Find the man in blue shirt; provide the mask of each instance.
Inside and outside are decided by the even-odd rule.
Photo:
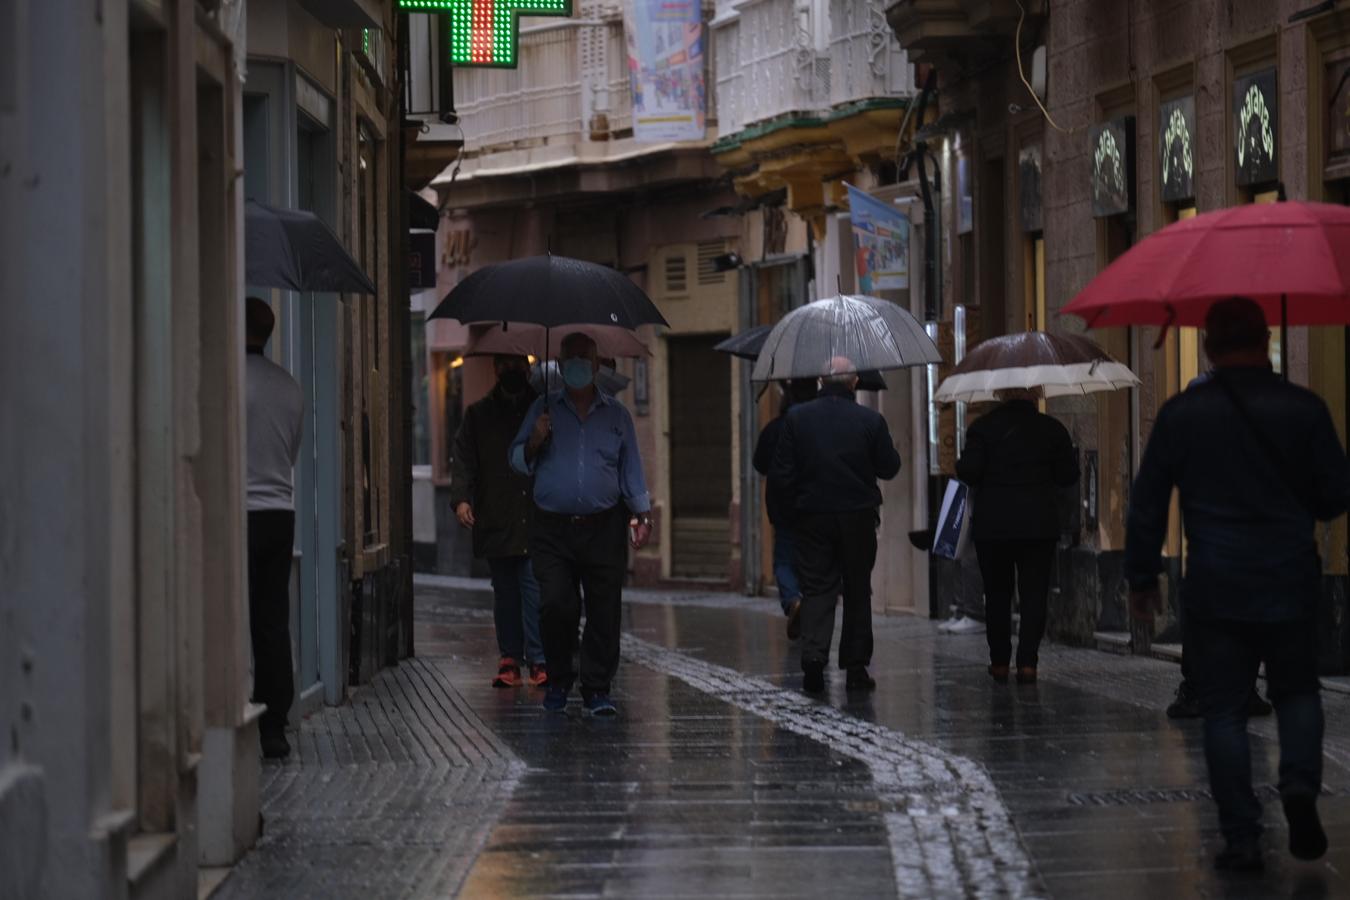
[[[536,399],[509,449],[510,464],[520,473],[534,476],[535,512],[529,550],[541,594],[541,630],[550,678],[544,709],[563,711],[576,676],[572,665],[584,591],[587,622],[581,645],[580,682],[585,707],[593,715],[614,715],[617,711],[609,695],[619,658],[622,586],[626,570],[625,530],[630,512],[636,519],[631,541],[636,550],[650,538],[650,497],[646,487],[632,419],[625,407],[594,385],[599,367],[595,342],[586,334],[572,333],[563,340],[560,355],[564,389]]]

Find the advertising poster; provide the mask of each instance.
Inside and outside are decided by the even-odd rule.
[[[706,92],[701,3],[694,0],[630,0],[625,20],[630,86],[632,97],[634,140],[641,142],[701,141],[705,135]]]
[[[854,238],[855,267],[860,291],[865,294],[878,290],[904,289],[908,287],[909,243],[909,223],[907,217],[893,206],[874,198],[850,185],[845,185],[848,189],[851,222]]]

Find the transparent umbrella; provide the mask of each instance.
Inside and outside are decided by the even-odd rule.
[[[757,382],[830,375],[833,359],[842,358],[849,360],[848,372],[881,371],[933,364],[941,361],[940,353],[919,322],[899,305],[872,297],[841,295],[808,304],[790,312],[771,329],[757,358],[752,377]]]

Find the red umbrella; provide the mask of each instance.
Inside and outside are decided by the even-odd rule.
[[[1140,325],[1201,327],[1212,301],[1236,295],[1251,297],[1264,307],[1268,322],[1298,325],[1350,324],[1350,208],[1323,203],[1281,202],[1238,206],[1207,213],[1171,225],[1147,237],[1101,272],[1061,312],[1084,318],[1089,327]]]

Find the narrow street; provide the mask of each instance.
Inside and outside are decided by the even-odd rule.
[[[417,588],[418,655],[359,689],[350,705],[311,716],[301,732],[298,759],[264,769],[264,837],[216,895],[226,897],[563,897],[1138,897],[1326,897],[1350,891],[1350,777],[1350,696],[1327,692],[1327,794],[1321,802],[1332,850],[1319,864],[1295,864],[1283,850],[1285,837],[1275,792],[1274,719],[1253,722],[1257,780],[1267,805],[1267,870],[1263,878],[1220,876],[1209,863],[1221,845],[1209,799],[1198,723],[1169,723],[1163,712],[1178,673],[1171,663],[1051,645],[1042,650],[1041,683],[1034,687],[996,686],[984,673],[984,637],[939,635],[933,621],[892,617],[877,620],[876,695],[850,702],[836,677],[827,704],[801,696],[795,648],[784,637],[775,602],[732,596],[629,592],[617,720],[544,715],[535,692],[494,690],[488,685],[495,660],[489,592],[482,582],[428,577]]]

